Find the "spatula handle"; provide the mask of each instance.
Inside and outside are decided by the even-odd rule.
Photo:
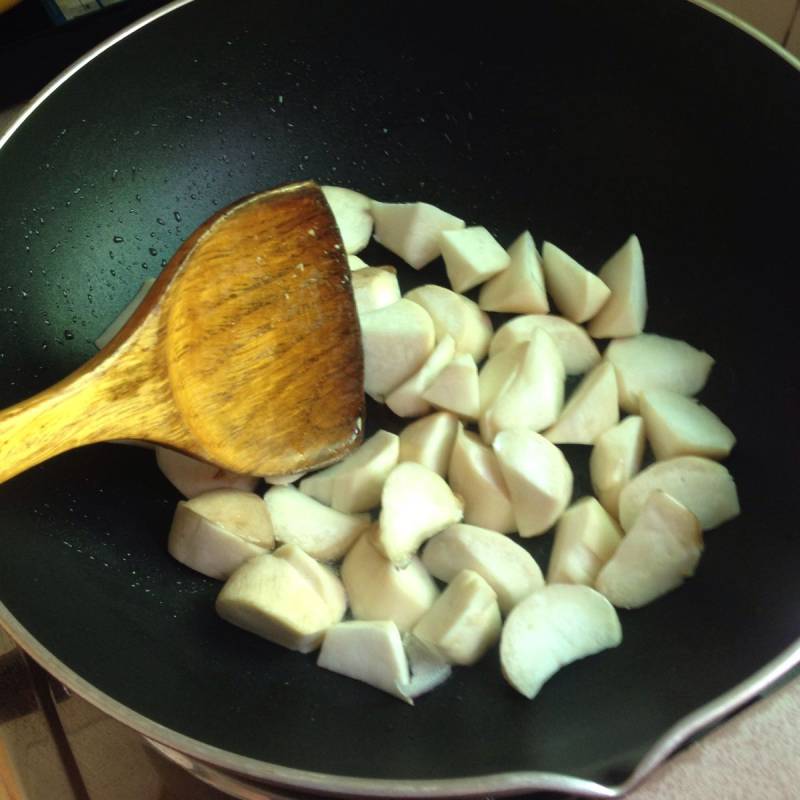
[[[23,471],[67,450],[102,439],[102,431],[105,426],[103,408],[97,408],[93,401],[96,397],[91,373],[63,381],[59,384],[0,412],[0,482],[4,482]]]
[[[151,381],[144,383],[139,380],[134,364],[127,363],[124,370],[117,366],[114,358],[103,358],[98,356],[57,384],[0,412],[0,483],[56,455],[87,444],[124,438],[141,439],[144,432],[156,432],[155,440],[181,445],[180,434],[171,435],[171,429],[179,427],[159,400],[159,387]]]

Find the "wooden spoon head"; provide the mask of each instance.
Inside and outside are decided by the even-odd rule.
[[[338,460],[361,440],[363,412],[363,360],[360,332],[345,253],[333,216],[318,186],[303,182],[259,194],[233,204],[202,226],[178,251],[166,271],[160,315],[165,325],[164,355],[173,399],[188,435],[169,443],[229,470],[254,475],[281,475],[299,472]]]

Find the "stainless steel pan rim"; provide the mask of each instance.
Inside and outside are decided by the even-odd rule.
[[[135,712],[94,687],[57,658],[25,629],[4,604],[0,603],[0,622],[17,644],[59,681],[102,711],[144,736],[155,750],[203,781],[243,800],[271,797],[280,800],[268,787],[277,787],[339,796],[428,798],[483,797],[487,795],[514,795],[539,791],[553,791],[594,798],[614,798],[623,796],[637,786],[673,753],[691,739],[728,717],[800,667],[800,639],[743,682],[685,717],[669,729],[644,756],[628,779],[622,784],[609,786],[566,775],[536,771],[502,773],[466,778],[411,781],[376,780],[323,774],[283,767],[230,753],[185,736]],[[83,67],[112,46],[153,21],[193,1],[174,0],[163,7],[142,18],[103,42],[61,73],[32,100],[0,138],[1,149],[20,126],[52,94]],[[743,30],[800,71],[800,60],[762,33],[732,14],[705,0],[687,0]]]

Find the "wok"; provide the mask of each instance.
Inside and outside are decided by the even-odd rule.
[[[358,5],[196,0],[173,9],[96,55],[42,98],[0,149],[0,248],[4,270],[0,296],[0,400],[6,406],[60,379],[93,354],[93,339],[201,221],[244,193],[305,177],[348,186],[383,200],[424,199],[489,228],[505,243],[527,226],[594,268],[633,231],[644,245],[651,302],[648,330],[682,338],[713,353],[718,362],[703,398],[736,431],[739,442],[728,464],[739,485],[743,514],[708,537],[697,577],[644,610],[622,614],[623,646],[563,669],[531,703],[503,684],[495,652],[410,708],[374,690],[316,668],[314,659],[288,652],[221,622],[212,611],[218,585],[173,563],[164,548],[176,494],[155,469],[151,452],[109,444],[60,456],[0,487],[2,618],[9,631],[59,679],[135,729],[189,757],[279,785],[348,794],[405,795],[483,794],[550,787],[606,796],[638,778],[690,733],[745,701],[797,661],[798,611],[798,370],[795,304],[788,289],[796,263],[796,203],[783,198],[800,184],[800,77],[795,64],[706,10],[681,0],[586,3],[575,0],[488,6],[481,14],[428,3]],[[587,491],[586,450],[575,446],[576,496]],[[406,277],[406,283],[443,280],[437,266]],[[536,538],[529,547],[545,563],[548,541]],[[371,424],[389,424],[373,408]]]

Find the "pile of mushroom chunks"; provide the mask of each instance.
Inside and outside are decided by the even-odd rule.
[[[472,665],[498,642],[502,673],[514,688],[530,699],[561,666],[622,642],[616,607],[637,609],[677,587],[695,571],[703,548],[703,534],[740,513],[735,483],[722,464],[736,440],[716,414],[692,398],[706,385],[713,358],[685,342],[644,332],[647,309],[645,270],[639,240],[632,235],[595,275],[548,241],[540,254],[527,230],[505,250],[488,231],[425,203],[380,203],[345,188],[324,187],[347,250],[364,349],[366,393],[409,422],[399,435],[381,429],[346,459],[317,473],[274,480],[262,499],[255,491],[259,478],[229,474],[165,449],[156,451],[160,469],[188,499],[178,504],[168,542],[170,554],[189,567],[225,582],[215,604],[223,619],[283,646],[306,653],[320,648],[318,665],[368,683],[408,702],[447,678],[453,665]],[[394,267],[368,266],[357,256],[372,236],[410,268],[419,270],[442,256],[451,287],[425,284],[402,296]],[[589,466],[594,494],[573,501],[573,473],[560,444],[591,445]],[[519,540],[554,530],[555,535],[546,577]],[[494,331],[488,312],[517,314]],[[583,376],[565,401],[566,377]],[[655,460],[642,470],[647,443]],[[477,303],[461,294],[479,286]],[[601,356],[594,339],[610,340]]]

